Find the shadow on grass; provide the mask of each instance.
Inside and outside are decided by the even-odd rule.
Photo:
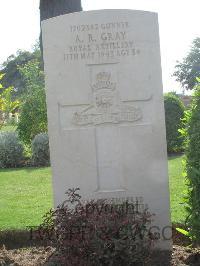
[[[171,153],[169,154],[168,155],[168,161],[169,161],[183,157],[184,157],[184,153]]]
[[[50,168],[50,166],[46,166],[42,167],[26,167],[22,168],[24,167],[18,168],[4,168],[0,169],[0,173],[16,172],[19,171],[27,171],[25,172],[30,173],[34,171],[39,170],[37,171],[42,170],[48,168]]]

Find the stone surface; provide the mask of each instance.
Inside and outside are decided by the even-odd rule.
[[[157,14],[149,12],[125,10],[104,10],[70,14],[43,21],[42,26],[45,66],[51,160],[52,164],[55,204],[56,206],[65,198],[64,192],[69,188],[80,187],[83,198],[117,198],[138,197],[148,204],[151,211],[156,214],[154,224],[158,226],[162,237],[170,235],[169,199],[166,148],[163,99]],[[160,247],[166,249],[170,248],[170,241],[160,241]]]

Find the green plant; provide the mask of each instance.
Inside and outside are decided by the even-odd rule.
[[[182,135],[186,138],[186,145],[185,156],[186,154],[185,168],[186,172],[185,173],[186,181],[187,179],[188,194],[185,198],[186,209],[188,214],[188,216],[186,220],[186,224],[191,237],[194,242],[200,243],[200,196],[199,198],[200,192],[200,79],[197,77],[198,84],[195,88],[192,105],[189,111],[185,112],[185,116],[184,120],[185,126],[181,131]]]
[[[20,166],[23,162],[24,157],[23,154],[23,146],[20,142],[18,136],[16,132],[10,132],[12,131],[6,132],[0,132],[0,168],[4,168],[15,167]]]
[[[34,165],[37,166],[48,166],[50,163],[49,143],[48,133],[41,133],[37,135],[36,135],[32,142],[32,160]]]
[[[70,189],[66,192],[68,199],[55,210],[51,210],[46,215],[43,223],[36,232],[45,239],[51,240],[56,247],[57,257],[56,262],[60,265],[114,265],[137,265],[146,261],[150,254],[151,246],[153,238],[148,229],[151,222],[152,216],[147,209],[139,212],[134,204],[126,201],[118,203],[102,200],[91,200],[86,202],[81,201],[81,197],[78,193],[78,189]]]
[[[26,81],[28,94],[24,96],[24,100],[22,103],[20,110],[20,117],[17,129],[20,138],[25,144],[30,145],[34,137],[38,134],[43,132],[47,132],[47,116],[46,101],[46,97],[44,87],[44,77],[43,73],[40,69],[40,64],[37,60],[32,60],[20,70],[23,76],[25,81]]]
[[[13,54],[9,56],[5,62],[3,62],[1,67],[0,74],[5,72],[5,74],[2,80],[2,83],[4,87],[14,87],[15,89],[14,94],[14,98],[18,99],[24,96],[27,92],[27,84],[25,80],[24,81],[24,76],[21,72],[21,69],[25,67],[30,61],[35,60],[39,61],[40,63],[40,69],[42,65],[41,61],[42,62],[41,54],[39,48],[39,46],[36,42],[36,45],[34,45],[33,51],[26,51],[18,50],[16,54],[14,56]]]
[[[1,83],[0,86],[0,128],[2,127],[5,122],[6,118],[7,120],[9,116],[9,113],[14,112],[19,106],[19,101],[17,100],[13,100],[13,97],[12,97],[14,90],[14,88],[12,87],[4,88]],[[4,74],[0,74],[0,82],[4,76]]]
[[[11,117],[6,120],[6,125],[9,126],[14,126],[12,127],[16,126],[17,123],[16,122],[14,117]]]
[[[178,130],[178,129],[182,127],[182,122],[181,120],[184,116],[184,106],[180,99],[175,95],[172,93],[168,93],[164,95],[165,118],[166,126],[166,127],[167,149],[169,153],[174,152],[179,152],[183,150],[183,143],[184,139],[183,137]]]
[[[176,230],[183,235],[191,240],[192,240],[192,238],[189,231],[186,230],[182,228],[178,228],[177,226]]]

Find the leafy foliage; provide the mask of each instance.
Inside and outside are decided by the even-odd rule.
[[[183,143],[184,139],[183,137],[178,130],[182,127],[182,122],[181,120],[184,116],[184,106],[180,99],[174,94],[172,93],[166,93],[164,97],[165,114],[166,130],[167,144],[167,148],[168,152],[177,152],[183,150]]]
[[[47,134],[45,133],[41,133],[37,135],[36,135],[32,142],[32,160],[34,165],[37,166],[47,166],[50,164],[50,160],[49,143],[49,139]]]
[[[196,87],[192,104],[191,109],[185,113],[185,128],[181,131],[186,139],[186,152],[185,150],[186,158],[185,165],[188,190],[188,194],[186,198],[185,197],[186,203],[186,209],[188,213],[188,218],[186,219],[186,223],[188,227],[191,238],[196,242],[200,243],[200,196],[199,198],[200,192],[200,79],[197,79],[199,83]]]
[[[40,68],[40,63],[36,60],[32,60],[26,64],[23,68],[19,68],[26,84],[28,94],[25,97],[20,109],[20,120],[17,129],[19,133],[19,136],[24,143],[30,145],[34,137],[38,134],[43,132],[47,132],[47,116],[46,101],[46,97],[44,87],[44,75]]]
[[[4,131],[6,132],[0,132],[0,168],[4,168],[15,167],[20,166],[22,163],[24,158],[23,153],[23,145],[21,144],[17,135],[16,132],[8,132]]]
[[[35,59],[31,60],[26,64],[22,67],[19,67],[19,69],[22,79],[25,84],[26,88],[26,92],[24,96],[34,93],[34,91],[37,91],[44,87],[44,77],[43,70],[41,70],[40,62],[38,59]]]
[[[19,101],[17,100],[13,100],[13,96],[12,98],[14,88],[12,87],[4,88],[0,83],[0,128],[2,127],[4,123],[6,118],[8,118],[9,114],[10,113],[14,112],[19,106]],[[0,74],[0,82],[2,78],[3,78],[4,74]],[[4,113],[4,117],[3,115]]]
[[[23,76],[19,69],[23,68],[29,61],[36,60],[41,63],[40,64],[40,68],[42,68],[41,58],[41,54],[37,44],[32,52],[18,50],[17,54],[16,55],[12,55],[8,57],[7,61],[2,64],[2,68],[0,72],[0,74],[5,73],[5,74],[2,80],[3,87],[14,87],[14,94],[16,98],[20,98],[25,92],[26,94],[26,82],[23,78]]]
[[[193,41],[191,49],[187,56],[180,62],[178,61],[176,67],[175,65],[176,71],[174,72],[174,76],[176,77],[176,80],[180,82],[184,88],[189,89],[193,89],[193,87],[197,84],[196,79],[196,77],[200,76],[200,38],[197,38]]]
[[[44,222],[38,230],[44,239],[50,239],[55,245],[57,250],[56,261],[59,265],[117,265],[139,265],[136,263],[143,263],[149,256],[153,237],[149,232],[148,227],[150,224],[152,215],[146,210],[139,212],[129,203],[129,208],[132,207],[132,211],[127,211],[127,202],[115,203],[104,200],[91,200],[87,202],[81,201],[81,196],[77,193],[79,189],[70,189],[66,192],[68,199],[55,210],[51,210],[45,217]]]

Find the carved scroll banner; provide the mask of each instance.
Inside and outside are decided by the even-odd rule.
[[[62,202],[65,196],[65,191],[69,188],[79,187],[83,198],[98,198],[119,199],[135,197],[141,197],[148,205],[151,212],[156,214],[154,224],[161,230],[170,226],[169,211],[169,198],[165,130],[162,85],[157,14],[149,12],[126,10],[104,10],[77,13],[60,16],[47,20],[42,23],[48,113],[48,128],[49,132],[55,206]],[[171,248],[169,237],[160,239],[159,246],[165,249]]]

